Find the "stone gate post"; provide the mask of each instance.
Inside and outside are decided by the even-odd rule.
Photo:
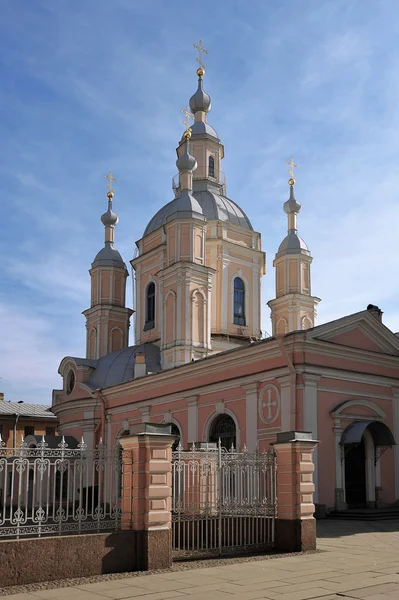
[[[138,559],[137,570],[151,570],[165,568],[171,565],[172,557],[171,524],[172,464],[172,445],[176,438],[171,432],[171,426],[146,423],[142,423],[131,428],[129,436],[121,437],[122,455],[121,526],[122,530],[134,530],[136,534],[136,551]]]
[[[275,536],[275,549],[290,552],[312,550],[316,550],[316,521],[314,517],[315,507],[313,501],[313,495],[315,488],[313,481],[314,466],[312,456],[313,452],[319,442],[312,439],[312,434],[307,432],[291,432],[278,433],[274,446],[277,460],[277,514]]]

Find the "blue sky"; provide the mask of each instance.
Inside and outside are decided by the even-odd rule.
[[[0,169],[3,189],[0,246],[0,388],[11,401],[51,403],[51,389],[61,386],[57,365],[65,355],[85,355],[85,323],[81,312],[89,306],[89,266],[104,240],[100,216],[106,207],[104,173],[112,170],[118,179],[114,207],[121,220],[116,230],[116,245],[127,263],[150,217],[173,196],[170,180],[175,173],[175,149],[183,129],[180,111],[196,88],[196,54],[192,44],[202,38],[209,53],[204,88],[213,97],[209,119],[226,147],[223,168],[227,175],[228,195],[242,206],[262,236],[268,271],[263,284],[263,330],[271,331],[267,302],[274,294],[273,256],[286,231],[286,219],[281,206],[288,196],[286,159],[293,155],[298,164],[296,194],[302,205],[298,229],[313,253],[313,293],[321,298],[318,323],[364,309],[370,301],[384,310],[384,322],[395,331],[399,331],[399,255],[396,229],[399,218],[399,24],[396,0],[245,0],[205,1],[192,5],[175,0],[0,0],[3,50],[0,59],[1,156]]]

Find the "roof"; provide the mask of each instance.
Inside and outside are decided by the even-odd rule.
[[[253,229],[250,221],[242,209],[234,202],[226,197],[209,190],[199,190],[191,193],[199,205],[205,218],[210,221],[214,220],[218,220],[236,225],[252,231]],[[149,222],[144,232],[144,236],[154,231],[166,223],[169,217],[177,212],[176,206],[179,201],[179,197],[161,208],[152,218]]]
[[[97,360],[97,365],[94,371],[88,379],[87,384],[94,389],[100,389],[113,386],[134,379],[135,354],[145,354],[147,368],[147,372],[157,373],[161,370],[160,355],[160,350],[159,346],[149,343],[139,345],[131,346],[122,350],[111,353]]]
[[[292,253],[294,254],[299,252],[303,254],[310,255],[310,252],[306,244],[303,239],[298,236],[295,232],[290,232],[284,239],[280,245],[278,249],[277,256],[280,253],[288,254]]]
[[[45,405],[39,404],[25,404],[25,403],[1,401],[0,404],[0,415],[7,415],[11,416],[16,415],[31,417],[50,419],[57,419],[56,415],[53,414],[50,409],[51,407]]]

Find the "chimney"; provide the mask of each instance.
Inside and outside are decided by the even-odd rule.
[[[146,358],[144,353],[136,353],[135,355],[134,374],[134,378],[144,377],[147,373]]]
[[[4,401],[4,393],[2,392],[0,392],[0,402],[3,401]]]
[[[370,304],[367,306],[367,310],[381,322],[382,322],[382,318],[383,312],[379,307],[375,305]]]

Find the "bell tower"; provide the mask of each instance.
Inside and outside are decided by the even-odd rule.
[[[288,182],[290,187],[290,197],[284,204],[283,208],[288,217],[288,234],[280,245],[274,260],[276,289],[276,297],[267,303],[271,310],[272,336],[282,335],[293,331],[307,329],[315,326],[317,313],[316,308],[321,299],[311,295],[311,271],[310,266],[313,259],[305,241],[298,236],[297,223],[297,217],[302,205],[296,200],[294,191],[295,181],[294,170],[297,166],[292,158],[286,163],[290,165],[289,172],[291,176]]]
[[[130,322],[130,317],[133,311],[125,306],[126,298],[126,283],[128,272],[120,254],[114,246],[114,228],[118,221],[118,216],[112,211],[112,203],[114,196],[114,191],[111,184],[116,181],[110,172],[105,178],[109,179],[108,188],[108,210],[102,215],[101,220],[105,228],[105,240],[104,247],[99,251],[94,260],[89,271],[91,279],[91,307],[83,312],[86,319],[87,340],[86,347],[86,357],[90,359],[97,359],[107,354],[127,347]]]

